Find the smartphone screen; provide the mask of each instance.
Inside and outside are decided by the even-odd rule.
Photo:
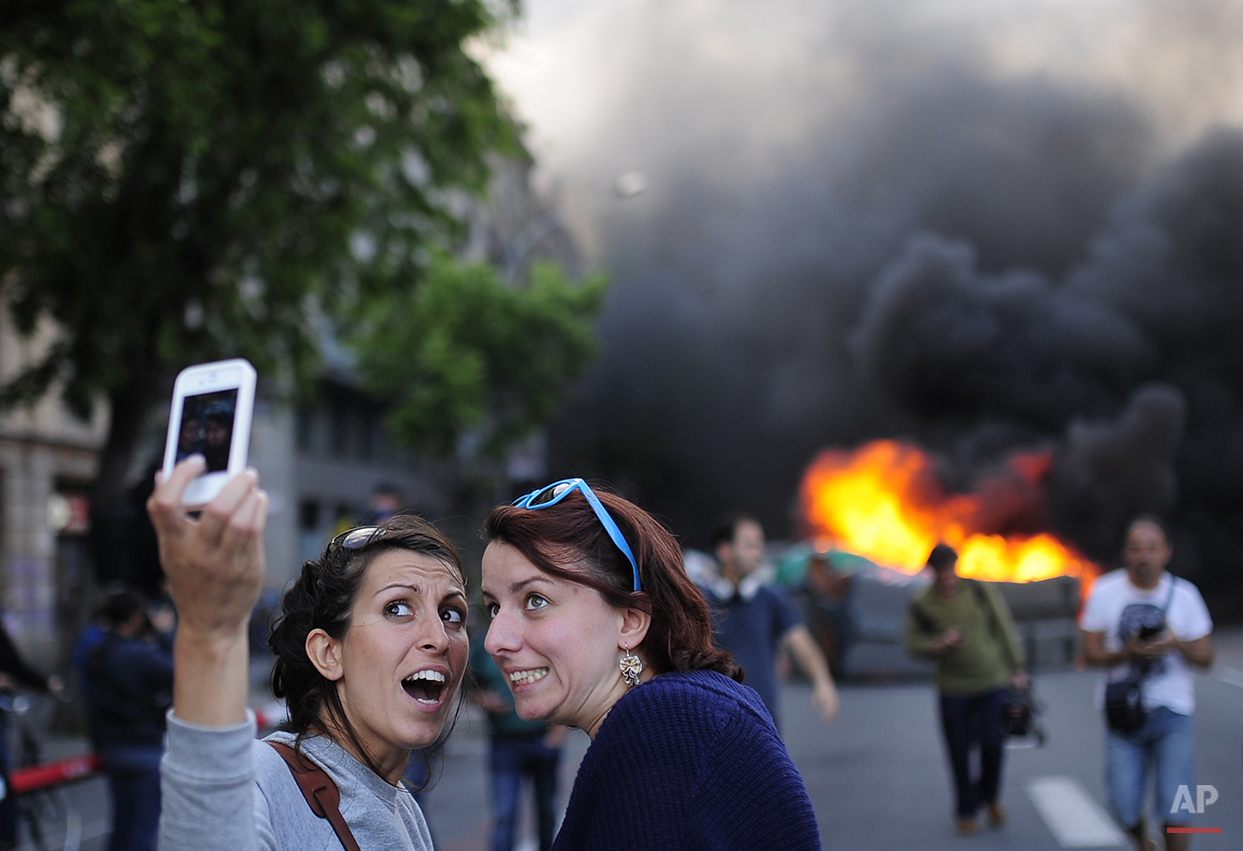
[[[229,456],[236,419],[237,388],[184,397],[175,461],[179,462],[196,453],[203,455],[206,460],[206,473],[225,471],[229,468]]]
[[[182,500],[189,505],[203,505],[213,499],[228,479],[243,470],[247,462],[256,380],[254,368],[242,358],[189,366],[179,374],[175,382],[164,455],[164,476],[170,476],[176,464],[197,453],[206,460],[205,471],[186,485]]]

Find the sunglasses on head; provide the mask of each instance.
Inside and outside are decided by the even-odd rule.
[[[512,505],[518,507],[533,510],[545,508],[557,504],[569,494],[576,491],[582,493],[609,536],[631,565],[633,574],[633,591],[637,592],[641,590],[640,578],[636,560],[629,546],[616,523],[598,498],[582,478],[572,478],[558,481],[537,489],[515,500]]]
[[[353,550],[361,548],[376,539],[383,537],[384,531],[381,526],[369,525],[350,529],[334,537],[327,546],[325,555],[329,555],[340,549]]]

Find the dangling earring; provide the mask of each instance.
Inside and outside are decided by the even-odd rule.
[[[636,655],[632,653],[628,647],[623,647],[625,653],[618,663],[624,680],[628,688],[632,688],[639,684],[643,666],[642,660]]]

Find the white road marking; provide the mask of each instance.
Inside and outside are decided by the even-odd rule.
[[[1126,840],[1116,825],[1076,778],[1067,776],[1034,777],[1027,783],[1026,791],[1051,832],[1062,848],[1096,848],[1126,846]]]
[[[1243,672],[1233,668],[1219,665],[1214,669],[1219,681],[1242,688],[1243,688]]]

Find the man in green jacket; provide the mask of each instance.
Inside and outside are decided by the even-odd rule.
[[[978,811],[984,806],[991,827],[1001,827],[1007,818],[999,800],[1003,752],[1002,715],[1009,686],[1025,687],[1024,658],[1008,606],[994,587],[957,576],[957,552],[945,544],[936,545],[926,563],[934,570],[934,583],[911,603],[906,620],[906,648],[912,656],[936,660],[935,684],[939,694],[940,715],[956,792],[956,824],[959,834],[975,832]],[[980,747],[980,774],[973,780],[970,756],[973,744]]]

